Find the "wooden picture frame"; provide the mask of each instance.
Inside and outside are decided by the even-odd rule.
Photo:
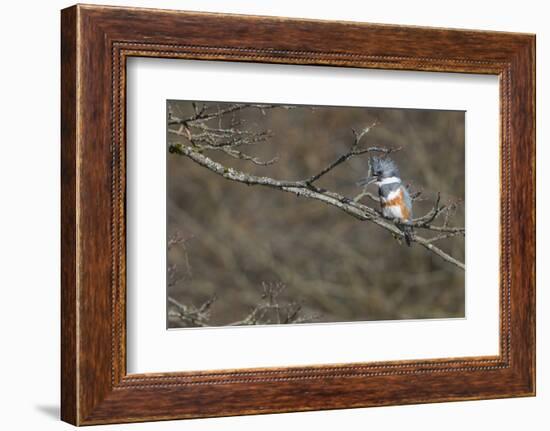
[[[78,5],[62,11],[61,43],[62,197],[62,234],[61,417],[65,422],[81,425],[360,407],[525,396],[535,395],[535,35],[371,24]],[[454,72],[498,75],[500,79],[501,194],[500,243],[500,354],[496,356],[276,368],[127,375],[126,369],[125,152],[126,59],[133,56],[312,65],[401,70]]]

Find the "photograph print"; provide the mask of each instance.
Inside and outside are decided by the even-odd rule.
[[[167,328],[186,328],[300,324],[465,317],[465,111],[362,107],[293,105],[261,103],[167,100],[167,297]]]

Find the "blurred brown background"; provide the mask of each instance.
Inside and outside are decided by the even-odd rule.
[[[416,244],[409,248],[395,240],[390,233],[371,223],[359,221],[333,207],[266,187],[250,187],[226,180],[180,155],[167,154],[167,228],[169,239],[178,236],[184,240],[168,250],[168,263],[173,281],[168,288],[168,295],[183,304],[197,307],[216,296],[209,309],[209,324],[215,326],[239,321],[261,301],[262,283],[285,285],[277,300],[300,305],[306,321],[318,322],[459,317],[464,316],[464,272]],[[226,165],[251,173],[289,180],[303,179],[317,172],[347,150],[353,141],[352,128],[361,129],[376,120],[379,124],[362,141],[364,146],[402,147],[401,151],[391,154],[401,171],[402,181],[423,194],[414,204],[414,217],[422,216],[432,207],[436,192],[440,192],[442,202],[461,202],[454,215],[452,225],[464,226],[465,153],[464,142],[464,112],[427,110],[303,106],[292,109],[244,110],[238,113],[246,120],[244,127],[273,131],[273,138],[251,149],[254,154],[267,158],[278,155],[280,161],[270,166],[258,166],[215,153],[208,155]],[[345,162],[319,181],[318,185],[352,197],[361,191],[356,182],[367,174],[367,155]],[[450,238],[438,243],[441,248],[459,259],[464,260],[464,238]],[[180,117],[190,116],[194,112],[190,101],[168,101],[168,110]],[[169,327],[190,326],[178,319],[168,319]],[[172,141],[185,138],[169,136]]]

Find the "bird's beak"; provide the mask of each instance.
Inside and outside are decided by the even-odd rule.
[[[356,185],[365,187],[373,183],[377,180],[377,177],[373,176],[370,176],[366,178],[356,183],[358,184]]]

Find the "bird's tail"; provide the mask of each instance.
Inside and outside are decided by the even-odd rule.
[[[409,224],[404,224],[402,227],[406,244],[410,247],[412,242],[413,234],[413,227]]]

